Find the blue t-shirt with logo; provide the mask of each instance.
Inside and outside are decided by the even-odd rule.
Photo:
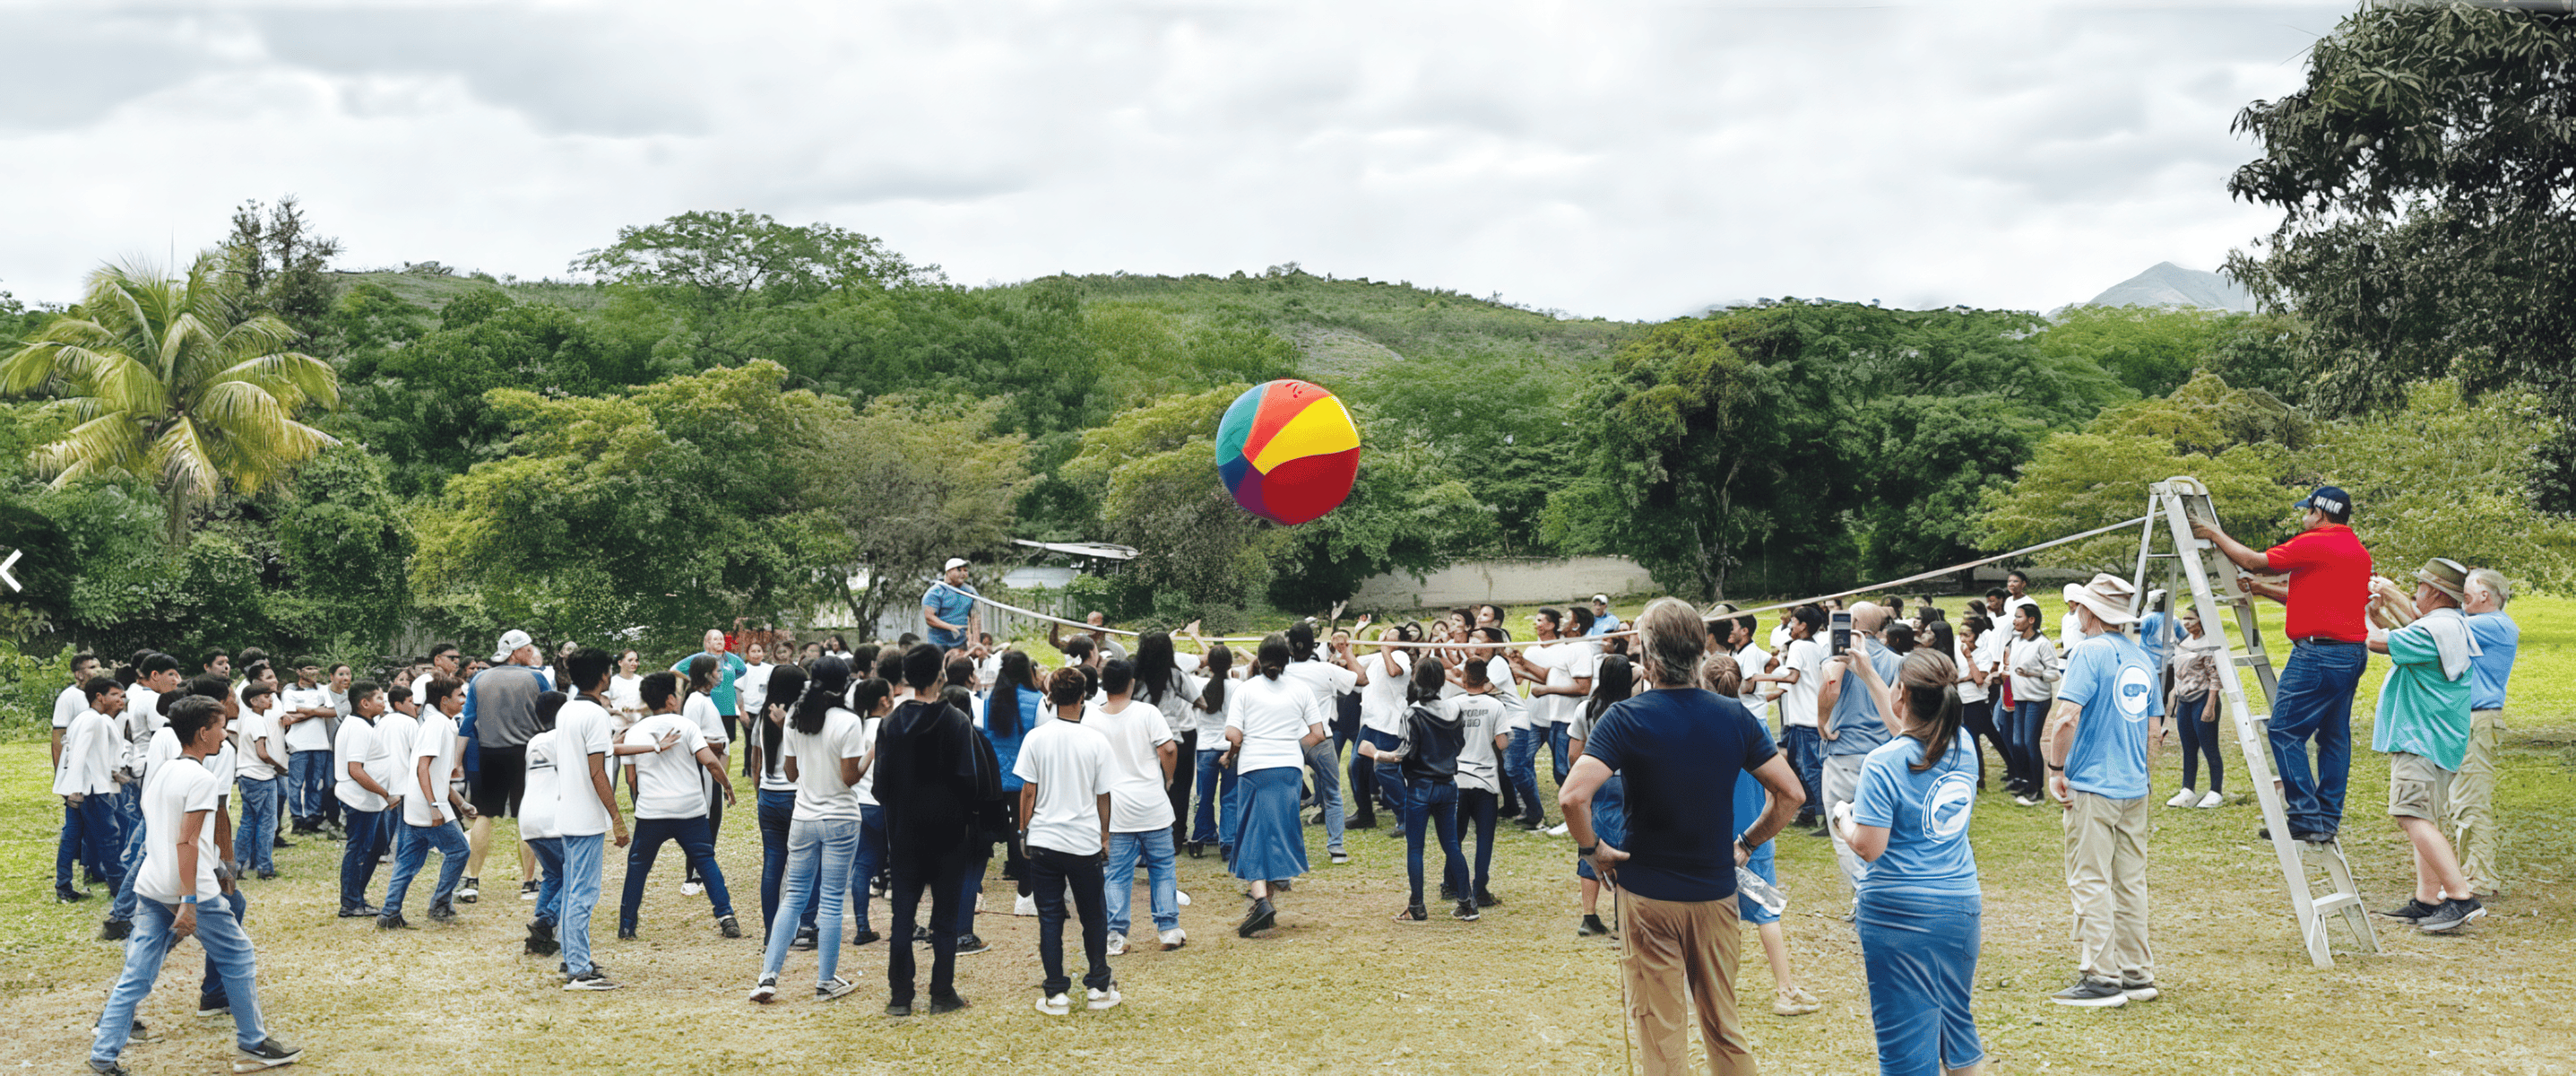
[[[2141,619],[2138,638],[2141,646],[2149,656],[2156,671],[2161,674],[2165,667],[2167,659],[2166,623],[2168,619],[2162,611],[2148,613]]]
[[[1828,757],[1864,755],[1890,740],[1890,736],[1872,698],[1856,672],[1846,671],[1842,677],[1840,691],[1830,716],[1830,728],[1836,737],[1825,745]],[[1897,684],[1904,657],[1855,632],[1852,641],[1853,652],[1866,654],[1883,684]]]
[[[1872,864],[1860,887],[1867,892],[1904,892],[1937,895],[1978,895],[1980,891],[1977,869],[1968,835],[1975,801],[1978,771],[1973,739],[1963,734],[1954,737],[1949,753],[1929,769],[1918,772],[1911,767],[1922,758],[1926,744],[1912,737],[1897,738],[1872,751],[1865,760],[1855,796],[1853,820],[1859,824],[1889,829],[1885,852]]]
[[[2147,766],[2148,719],[2163,713],[2159,676],[2144,649],[2124,634],[2108,632],[2087,637],[2069,650],[2057,700],[2078,704],[2083,710],[2064,770],[2070,789],[2117,799],[2144,797],[2150,790]]]
[[[2471,658],[2472,689],[2471,710],[2498,710],[2505,706],[2509,675],[2518,649],[2519,631],[2517,623],[2500,610],[2495,612],[2467,615],[2467,623],[2482,653]]]
[[[922,604],[941,620],[961,627],[955,630],[929,626],[927,633],[928,641],[943,648],[956,648],[965,646],[967,642],[963,626],[968,623],[977,592],[971,585],[953,586],[942,580],[933,584],[925,594]]]

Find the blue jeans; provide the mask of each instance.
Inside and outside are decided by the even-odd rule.
[[[398,822],[389,811],[361,811],[351,807],[345,814],[346,832],[341,869],[341,909],[357,910],[367,906],[366,893],[384,848],[390,825]]]
[[[559,837],[531,839],[526,842],[536,857],[541,871],[532,920],[551,928],[560,921],[565,888],[563,876],[564,859],[563,840]]]
[[[1123,935],[1130,926],[1134,872],[1141,856],[1149,877],[1151,912],[1157,932],[1178,928],[1177,876],[1175,848],[1168,828],[1139,832],[1113,832],[1109,836],[1104,874],[1108,932]]]
[[[781,885],[786,873],[795,795],[793,791],[763,789],[758,794],[757,818],[763,841],[763,866],[760,887],[764,931],[775,921],[780,900]],[[797,925],[800,930],[815,926],[815,910],[819,902],[808,894],[803,917]]]
[[[1819,729],[1813,726],[1792,726],[1783,729],[1780,746],[1801,783],[1806,799],[1800,810],[1799,817],[1804,820],[1819,816],[1823,809],[1822,786],[1823,743]]]
[[[384,916],[399,915],[411,884],[433,848],[441,855],[441,864],[431,903],[432,910],[451,909],[453,895],[463,875],[470,849],[465,838],[453,820],[434,826],[416,826],[395,818],[388,811],[386,820],[397,827],[394,870],[388,885],[387,897],[382,909]]]
[[[1387,805],[1399,830],[1410,826],[1409,793],[1403,778],[1400,763],[1372,759],[1373,776],[1379,796]],[[1392,751],[1402,742],[1397,734],[1376,730],[1365,730],[1362,735],[1367,743],[1381,751]]]
[[[633,931],[637,926],[641,900],[652,868],[664,843],[676,842],[704,885],[716,919],[734,915],[724,877],[714,855],[714,833],[708,816],[682,818],[637,818],[635,822],[621,898],[619,925],[621,931]]]
[[[119,814],[117,793],[87,794],[76,811],[80,817],[81,860],[104,879],[104,885],[112,891],[120,890],[125,873],[122,856],[123,846],[123,822]]]
[[[2296,642],[2278,680],[2277,693],[2267,733],[2282,783],[2288,826],[2292,832],[2337,833],[2342,817],[2352,749],[2351,708],[2357,683],[2367,663],[2368,651],[2362,643]],[[2306,744],[2313,738],[2317,750],[2312,772]]]
[[[235,828],[236,855],[247,870],[274,871],[273,844],[276,830],[278,801],[281,781],[274,778],[265,780],[238,778],[237,783],[241,793],[242,811]]]
[[[1453,893],[1465,898],[1473,897],[1460,839],[1457,816],[1459,792],[1453,781],[1422,781],[1411,782],[1403,801],[1411,904],[1422,904],[1424,900],[1424,849],[1426,824],[1434,828],[1445,858],[1444,879]]]
[[[291,752],[288,757],[288,777],[292,799],[289,812],[300,830],[316,827],[327,812],[326,804],[332,801],[333,776],[331,764],[334,756],[330,750],[304,750]]]
[[[829,985],[837,976],[837,965],[843,933],[843,897],[848,887],[821,884],[823,879],[848,877],[859,843],[859,824],[851,819],[791,821],[787,843],[787,873],[781,898],[783,914],[772,916],[762,970],[764,980],[778,975],[801,922],[810,911],[818,931],[818,985]]]
[[[1223,749],[1203,748],[1197,751],[1195,763],[1195,782],[1198,792],[1191,841],[1202,844],[1214,841],[1230,845],[1230,840],[1221,840],[1216,811],[1222,793],[1230,795],[1234,781],[1233,772],[1220,766],[1218,761],[1224,753]],[[1230,833],[1230,825],[1225,832]]]
[[[1970,1008],[1972,983],[1980,947],[1981,897],[1863,890],[1855,907],[1854,924],[1862,949],[1881,1072],[1924,1073],[1967,1067],[1985,1056]]]
[[[2017,765],[2018,790],[2034,797],[2044,796],[2047,790],[2046,768],[2041,753],[2041,735],[2047,711],[2053,704],[2051,700],[2015,702],[2007,733]]]
[[[136,909],[134,930],[127,943],[125,963],[98,1022],[90,1057],[95,1061],[115,1061],[130,1040],[135,1010],[149,993],[174,942],[172,928],[179,906],[146,899]],[[236,1044],[245,1050],[256,1046],[268,1039],[258,1011],[255,952],[231,904],[219,900],[198,904],[196,938],[220,974],[236,1028]]]
[[[1570,722],[1552,722],[1547,729],[1548,742],[1552,758],[1552,771],[1556,784],[1563,786],[1571,764],[1570,751]]]
[[[200,1009],[229,1006],[229,990],[225,983],[222,969],[210,954],[204,961],[204,971],[200,987]],[[247,896],[237,888],[222,895],[214,902],[228,906],[236,923],[246,924]]]
[[[138,898],[133,890],[146,849],[146,832],[140,808],[140,781],[121,786],[117,804],[120,822],[119,883],[112,901],[109,916],[110,920],[127,921],[134,917]]]
[[[606,838],[602,833],[583,836],[568,835],[561,838],[564,880],[558,934],[565,971],[570,976],[578,976],[593,971],[589,933],[590,920],[601,896],[603,856]]]
[[[1519,728],[1511,731],[1502,775],[1515,791],[1522,810],[1521,819],[1534,826],[1544,822],[1545,812],[1539,799],[1535,765],[1536,752],[1545,733],[1534,728]]]
[[[887,862],[888,839],[882,806],[862,804],[856,844],[846,872],[850,921],[856,932],[870,929],[871,888],[876,876]]]
[[[1328,851],[1341,851],[1344,847],[1345,813],[1337,756],[1329,738],[1304,750],[1307,767],[1315,779],[1317,801],[1324,807]]]

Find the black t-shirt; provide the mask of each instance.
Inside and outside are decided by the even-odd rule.
[[[1585,754],[1600,760],[1623,778],[1628,861],[1619,868],[1621,887],[1652,900],[1697,902],[1731,898],[1735,892],[1733,793],[1739,771],[1753,771],[1777,754],[1765,725],[1737,700],[1698,688],[1656,689],[1612,705],[1594,725],[1585,743]]]

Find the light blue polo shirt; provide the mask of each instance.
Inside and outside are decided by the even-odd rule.
[[[953,586],[943,580],[933,583],[920,603],[943,621],[961,626],[968,623],[978,593],[971,585]],[[966,646],[967,640],[964,631],[930,626],[927,631],[928,641],[940,647],[952,649]]]
[[[2519,633],[2518,624],[2500,610],[2495,612],[2467,615],[2470,630],[2482,652],[2471,658],[2472,685],[2471,710],[2500,710],[2505,706],[2509,676],[2518,650]]]
[[[2123,633],[2107,632],[2087,637],[2070,649],[2056,699],[2078,705],[2083,709],[2065,771],[2069,788],[2115,799],[2139,798],[2148,795],[2147,744],[2150,718],[2163,715],[2160,683],[2152,660],[2138,644]]]
[[[1825,744],[1827,757],[1866,755],[1891,739],[1875,704],[1856,672],[1846,671],[1842,676],[1839,694],[1831,713],[1829,727],[1836,737]],[[1904,658],[1856,631],[1851,638],[1854,650],[1865,655],[1877,672],[1882,683],[1892,685],[1897,683]]]

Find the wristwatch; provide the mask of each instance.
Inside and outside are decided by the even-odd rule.
[[[1593,845],[1581,846],[1577,849],[1580,857],[1588,858],[1594,855],[1599,847],[1597,843]]]

